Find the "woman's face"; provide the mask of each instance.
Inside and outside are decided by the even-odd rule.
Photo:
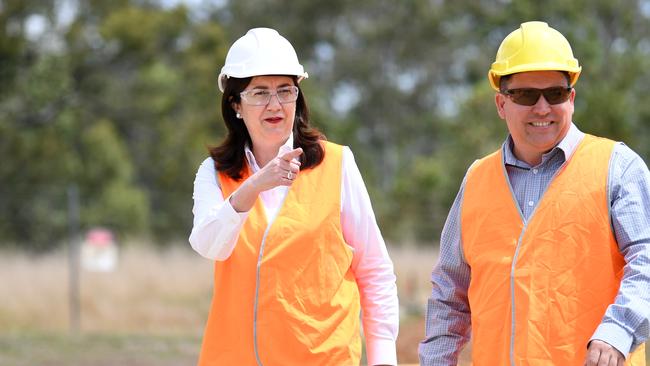
[[[296,101],[280,103],[277,93],[278,89],[284,94],[288,88],[295,86],[292,78],[288,76],[267,75],[253,77],[250,83],[244,90],[245,95],[241,99],[240,103],[233,103],[233,107],[236,112],[240,113],[248,131],[254,146],[274,146],[278,147],[286,142],[292,131],[295,118],[296,108]],[[265,94],[270,92],[271,96],[269,102],[263,105],[253,105],[247,102],[247,96]]]

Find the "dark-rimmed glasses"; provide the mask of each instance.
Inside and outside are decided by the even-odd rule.
[[[509,89],[500,93],[507,96],[515,103],[524,106],[532,106],[536,104],[539,99],[540,95],[543,95],[545,99],[549,104],[554,105],[566,102],[569,98],[571,93],[572,87],[562,87],[559,86],[555,87],[551,87],[543,89],[531,88],[523,88]]]
[[[241,99],[247,104],[256,106],[267,105],[270,101],[272,96],[277,96],[279,103],[283,104],[295,102],[297,100],[299,92],[299,88],[295,86],[287,86],[285,87],[280,87],[274,92],[268,89],[253,89],[241,92],[240,95]]]

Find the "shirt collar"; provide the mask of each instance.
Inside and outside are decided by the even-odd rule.
[[[244,149],[245,156],[247,161],[253,172],[257,172],[260,168],[250,147],[250,145],[246,142]],[[286,142],[281,146],[278,152],[283,151],[293,150],[293,133],[291,133],[288,138]]]
[[[564,138],[550,151],[543,155],[541,164],[543,164],[553,156],[559,152],[562,152],[563,158],[563,162],[569,159],[575,151],[578,145],[584,136],[583,132],[579,130],[575,124],[571,123],[569,130]],[[505,164],[530,169],[530,165],[516,158],[512,150],[514,143],[510,134],[506,140],[503,144],[502,148]]]

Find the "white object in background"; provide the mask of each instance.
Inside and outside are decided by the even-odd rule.
[[[109,272],[114,271],[117,265],[118,255],[118,249],[111,231],[103,228],[95,228],[88,231],[85,239],[82,245],[81,252],[81,262],[82,266],[85,270],[99,272]]]

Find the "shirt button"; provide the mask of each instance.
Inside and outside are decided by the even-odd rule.
[[[532,207],[534,204],[534,203],[532,200],[528,202],[528,205]]]
[[[538,173],[538,169],[532,169],[533,174],[537,174]]]

